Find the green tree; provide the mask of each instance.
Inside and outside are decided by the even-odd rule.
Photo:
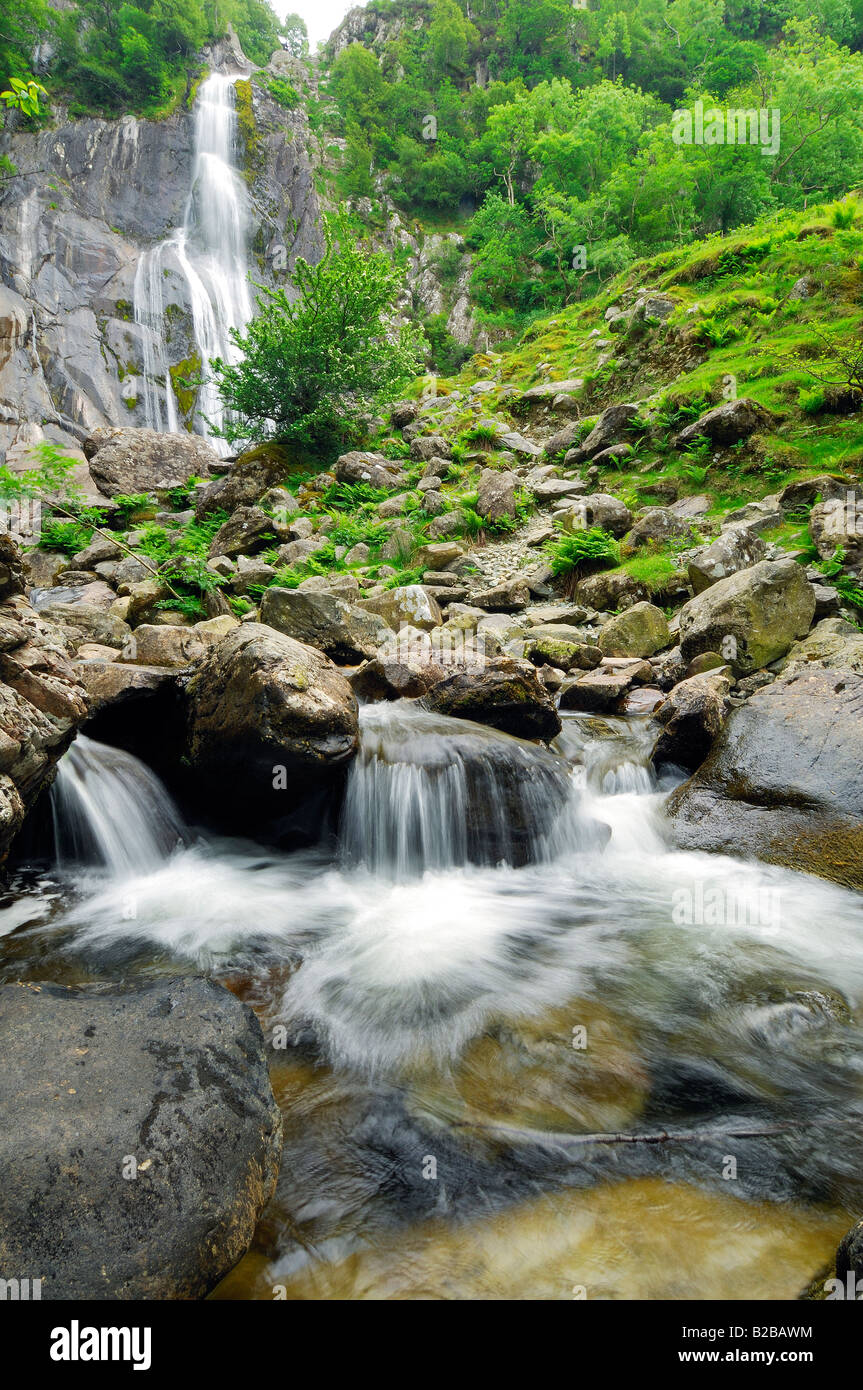
[[[352,421],[381,395],[392,393],[418,370],[424,346],[419,329],[395,325],[395,306],[402,286],[400,276],[388,257],[353,241],[345,215],[325,215],[326,249],[316,267],[300,258],[293,273],[298,298],[292,302],[283,290],[266,291],[258,301],[258,312],[244,335],[234,332],[234,340],[243,357],[239,364],[214,363],[221,396],[232,417],[225,431],[231,441],[265,438],[297,443],[318,452],[359,435]]]

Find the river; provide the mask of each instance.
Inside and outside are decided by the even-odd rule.
[[[285,1117],[285,1151],[277,1192],[258,1227],[254,1247],[212,1295],[216,1298],[723,1298],[794,1298],[825,1265],[861,1205],[859,1146],[863,1068],[863,914],[859,895],[789,870],[674,850],[662,814],[670,781],[656,783],[646,720],[568,716],[551,751],[399,701],[361,710],[361,744],[335,840],[291,854],[188,827],[155,776],[129,754],[80,738],[63,760],[52,796],[53,837],[43,861],[18,869],[0,908],[0,969],[4,980],[102,981],[204,970],[254,1007],[271,1049],[273,1086]]]

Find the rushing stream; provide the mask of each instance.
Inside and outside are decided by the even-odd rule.
[[[63,761],[52,797],[56,863],[18,876],[0,912],[0,965],[4,979],[100,980],[207,969],[254,1006],[272,1048],[273,1085],[285,1115],[285,1151],[280,1183],[250,1252],[214,1296],[314,1298],[570,1298],[583,1286],[590,1298],[793,1298],[824,1265],[860,1205],[859,1151],[863,1068],[863,913],[859,896],[806,875],[669,849],[644,721],[569,716],[552,752],[400,702],[362,710],[362,749],[350,777],[337,843],[288,854],[186,828],[163,786],[132,756],[80,738]]]

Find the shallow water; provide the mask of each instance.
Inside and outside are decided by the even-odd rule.
[[[62,856],[50,872],[23,874],[0,909],[0,970],[5,978],[101,979],[207,969],[255,1007],[272,1050],[273,1083],[286,1120],[285,1156],[277,1192],[259,1227],[254,1248],[216,1293],[230,1297],[567,1298],[582,1284],[590,1297],[793,1298],[826,1263],[862,1199],[858,1157],[863,1074],[863,898],[802,874],[668,848],[660,788],[647,767],[651,736],[645,722],[568,717],[553,755],[469,724],[425,715],[402,702],[363,710],[363,752],[352,773],[338,847],[289,854],[185,831],[163,789],[129,756],[80,740],[64,763],[55,800]]]

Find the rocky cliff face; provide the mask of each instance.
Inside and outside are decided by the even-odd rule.
[[[0,146],[19,172],[0,192],[0,454],[12,463],[43,436],[65,445],[76,444],[100,425],[144,424],[141,384],[143,367],[142,328],[133,320],[134,280],[140,256],[181,223],[191,181],[194,135],[193,114],[183,110],[163,121],[68,119],[60,112],[56,127],[36,133],[4,134]],[[259,83],[241,80],[236,91],[242,156],[252,207],[250,271],[258,283],[284,283],[298,254],[315,261],[320,249],[319,210],[308,151],[308,129],[303,106],[289,111],[273,101]],[[195,377],[195,353],[186,280],[169,254],[164,259],[162,292],[166,311],[168,360],[180,378]],[[186,425],[194,418],[194,392],[177,390]],[[236,52],[212,53],[213,65],[236,71]],[[274,72],[284,55],[276,54]]]

